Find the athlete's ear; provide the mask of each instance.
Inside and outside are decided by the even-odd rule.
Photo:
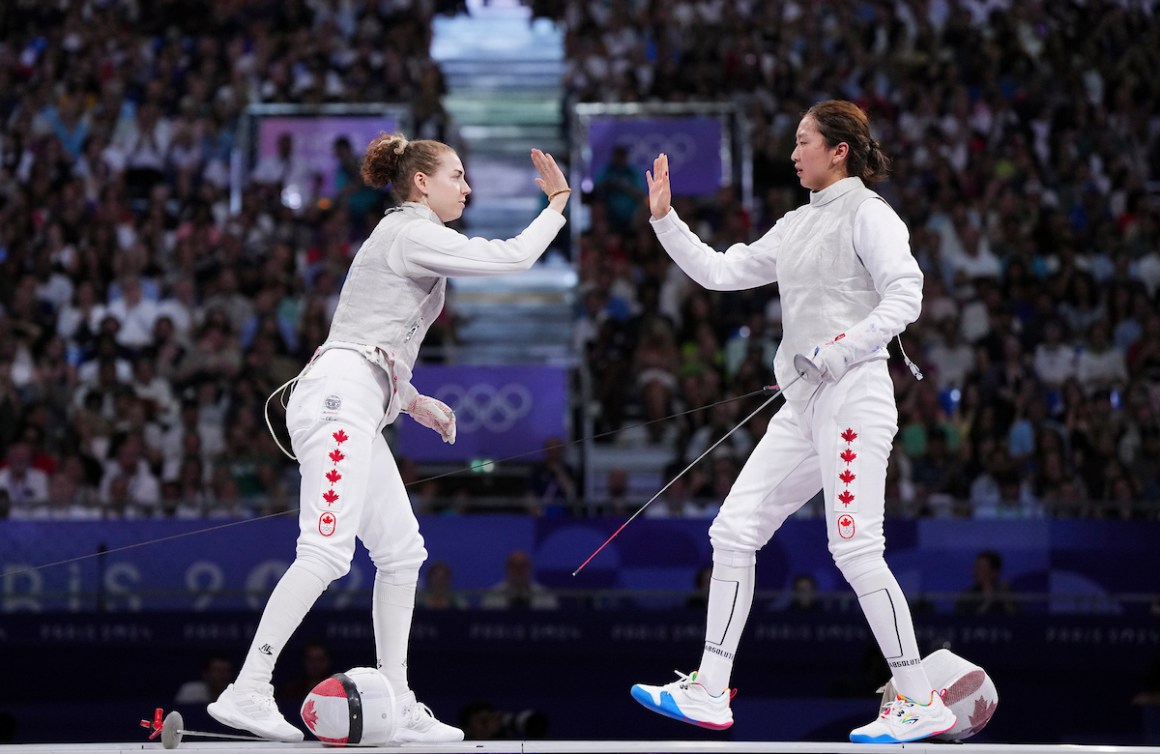
[[[834,147],[834,152],[833,159],[834,165],[848,157],[849,147],[848,143],[843,141]]]
[[[421,195],[425,196],[429,193],[428,184],[428,176],[424,173],[418,170],[414,175],[413,181],[415,187]]]

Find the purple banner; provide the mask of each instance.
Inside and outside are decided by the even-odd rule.
[[[453,445],[444,444],[438,434],[403,415],[398,420],[400,444],[404,455],[417,461],[464,461],[483,458],[497,460],[508,456],[538,451],[519,460],[524,464],[537,459],[545,440],[552,437],[567,440],[565,422],[568,408],[567,375],[564,367],[535,365],[499,366],[453,366],[419,365],[411,383],[422,393],[442,400],[456,412],[457,438]]]
[[[684,117],[650,118],[599,117],[588,121],[588,143],[592,153],[585,177],[594,184],[611,158],[613,148],[621,144],[628,148],[629,163],[639,169],[642,179],[645,170],[651,170],[654,158],[661,152],[668,154],[673,194],[695,196],[714,194],[721,185],[724,172],[721,156],[722,124],[719,118],[711,116],[682,116]]]
[[[334,141],[342,135],[348,138],[355,154],[361,157],[370,141],[382,131],[390,133],[398,131],[400,127],[397,117],[387,114],[377,114],[373,116],[363,115],[330,116],[325,115],[265,116],[259,119],[257,151],[254,164],[264,158],[276,155],[278,138],[283,134],[289,134],[293,140],[293,155],[306,164],[309,170],[322,178],[321,193],[325,196],[333,196],[335,192],[334,179],[338,163],[334,153]]]

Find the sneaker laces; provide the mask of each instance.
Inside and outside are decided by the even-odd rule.
[[[282,714],[278,710],[276,702],[272,694],[272,687],[268,687],[264,689],[249,690],[248,695],[249,701],[261,712],[269,714],[277,714],[280,718]]]
[[[892,715],[902,717],[906,711],[915,707],[928,707],[933,703],[934,697],[938,692],[934,692],[929,703],[924,705],[899,693],[895,699],[887,703],[883,708],[880,716],[884,719]]]
[[[708,689],[697,680],[698,671],[692,671],[689,675],[677,670],[672,671],[680,678],[677,682],[679,688],[686,691],[693,685],[699,685],[710,698],[718,698],[709,693]],[[725,691],[728,695],[728,699],[732,700],[735,696],[737,692],[737,688],[732,688]]]
[[[403,724],[409,727],[414,727],[422,725],[428,727],[436,722],[438,722],[433,713],[427,705],[416,700],[405,710]]]

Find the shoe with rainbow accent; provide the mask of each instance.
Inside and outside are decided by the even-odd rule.
[[[929,703],[924,705],[899,694],[895,699],[884,706],[878,719],[867,725],[854,729],[850,734],[850,740],[855,743],[871,743],[884,744],[913,742],[939,735],[951,729],[957,723],[957,716],[945,704],[938,692],[932,692]]]
[[[636,684],[631,687],[631,696],[645,707],[657,713],[677,720],[713,730],[725,730],[733,724],[733,716],[729,704],[736,690],[732,689],[718,696],[712,696],[704,686],[696,680],[696,671],[688,675],[675,670],[678,680],[662,686]]]

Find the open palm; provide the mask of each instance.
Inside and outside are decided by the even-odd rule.
[[[646,171],[646,177],[648,185],[650,210],[653,218],[659,219],[667,215],[671,207],[671,193],[667,155],[662,153],[654,160],[653,171]]]

